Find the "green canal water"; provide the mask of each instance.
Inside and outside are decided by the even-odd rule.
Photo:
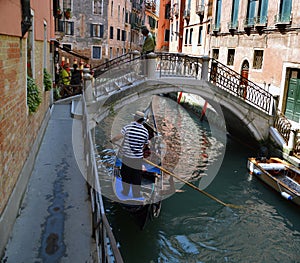
[[[292,262],[300,262],[300,208],[290,203],[268,187],[256,178],[249,175],[246,166],[247,158],[256,155],[258,150],[250,147],[247,143],[247,137],[241,142],[227,136],[225,142],[222,133],[212,132],[208,122],[199,122],[197,117],[187,112],[171,100],[165,97],[155,97],[158,114],[164,117],[169,124],[169,128],[181,129],[180,136],[180,153],[174,171],[224,202],[242,206],[242,210],[224,206],[189,187],[178,184],[181,191],[163,200],[160,217],[148,223],[144,230],[140,230],[132,217],[110,198],[111,188],[108,164],[112,162],[110,148],[108,141],[124,125],[133,119],[131,114],[138,110],[142,110],[148,102],[142,101],[129,105],[113,116],[107,118],[96,129],[96,143],[99,155],[97,159],[101,178],[102,191],[104,196],[106,212],[125,263],[200,262],[251,262],[255,263]],[[201,184],[202,178],[212,177],[210,184]]]

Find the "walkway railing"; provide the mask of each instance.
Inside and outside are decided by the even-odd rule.
[[[89,184],[91,203],[92,203],[93,237],[95,238],[97,249],[97,262],[101,263],[104,262],[109,262],[124,263],[122,258],[115,239],[105,213],[101,192],[99,181],[98,171],[95,159],[94,144],[88,122],[88,116],[84,93],[82,97],[83,126],[84,146],[84,155],[86,159],[87,167],[87,180]]]

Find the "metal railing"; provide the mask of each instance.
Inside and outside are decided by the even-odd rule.
[[[91,69],[94,71],[94,77],[96,78],[100,76],[102,74],[109,70],[117,67],[123,64],[129,63],[131,61],[140,55],[136,55],[136,53],[132,52],[130,52],[130,53],[126,53],[122,55],[99,65]]]
[[[293,154],[298,158],[300,158],[300,130],[296,130],[294,145],[293,150]]]
[[[159,77],[166,77],[173,76],[186,77],[198,79],[201,79],[202,59],[201,57],[195,57],[187,55],[175,53],[165,53],[155,53],[157,56],[157,62],[156,69],[159,73]]]
[[[84,148],[84,154],[86,162],[87,168],[87,180],[89,184],[89,192],[91,200],[92,206],[92,214],[93,236],[95,238],[97,250],[97,262],[102,263],[110,262],[123,263],[123,260],[119,250],[115,239],[108,221],[106,216],[101,193],[101,188],[99,183],[99,179],[97,166],[95,158],[94,144],[88,122],[88,116],[84,93],[82,95],[83,130]]]
[[[292,127],[292,125],[289,121],[285,116],[285,115],[278,111],[275,117],[274,124],[274,129],[275,127],[280,134],[286,143],[287,144],[288,144]]]
[[[211,83],[224,90],[239,97],[248,103],[258,108],[267,113],[270,113],[271,107],[273,100],[272,95],[268,92],[249,80],[233,70],[214,59],[211,60],[210,74],[209,78]]]

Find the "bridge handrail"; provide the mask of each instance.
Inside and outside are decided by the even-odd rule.
[[[98,262],[112,262],[112,256],[113,255],[114,262],[119,263],[123,263],[123,260],[105,213],[99,180],[98,170],[95,158],[94,144],[88,122],[88,115],[84,92],[83,91],[82,98],[83,128],[84,150],[84,156],[86,156],[87,162],[87,180],[89,184],[90,195],[92,206],[93,237],[94,237],[96,241]],[[109,252],[112,251],[112,255]]]
[[[91,69],[94,71],[94,77],[96,78],[107,71],[111,69],[126,63],[128,63],[132,61],[141,58],[138,56],[133,56],[137,53],[131,52],[130,52],[122,55],[113,59],[107,61]]]
[[[266,113],[270,113],[271,105],[273,98],[271,94],[256,84],[220,62],[215,59],[211,59],[211,64],[210,68],[209,81],[218,87],[243,99],[247,102],[253,105],[266,112]]]
[[[192,77],[197,79],[201,79],[201,69],[203,60],[202,57],[188,55],[180,53],[157,52],[155,52],[157,59],[157,65],[156,69],[159,73],[159,77],[173,76],[177,76]]]

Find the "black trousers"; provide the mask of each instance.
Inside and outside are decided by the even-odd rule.
[[[134,198],[135,197],[139,197],[141,196],[140,192],[142,175],[142,158],[132,158],[124,157],[123,155],[122,161],[121,174],[122,180],[123,194],[128,195],[130,189],[130,185],[132,186],[132,190]]]

